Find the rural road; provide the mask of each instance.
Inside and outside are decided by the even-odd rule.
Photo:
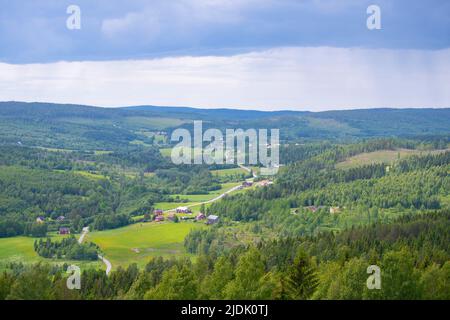
[[[239,164],[238,165],[239,167],[246,171],[250,173],[252,173],[253,177],[253,178],[257,178],[258,177],[250,168],[243,166],[245,165]]]
[[[212,203],[219,200],[225,196],[226,195],[240,189],[241,185],[238,185],[230,189],[216,197],[207,201],[202,202],[193,204],[186,206],[188,208],[201,205],[203,204],[207,204]],[[257,176],[250,168],[249,168],[242,165],[239,165],[242,169],[248,172],[253,174],[253,179],[258,177]],[[170,209],[163,212],[169,213],[170,212],[175,212],[176,210],[176,208],[172,209]]]
[[[78,241],[78,242],[80,245],[83,241],[85,236],[89,231],[89,227],[84,227],[82,230],[81,236],[80,237]]]
[[[188,207],[199,206],[197,205],[208,204],[214,202],[221,199],[222,198],[226,195],[235,191],[241,188],[241,185],[237,185],[216,197],[210,200],[204,202],[193,204],[186,207]],[[106,265],[106,276],[107,274],[108,276],[112,269],[112,265],[111,262],[104,257],[98,254],[98,258]],[[83,227],[81,235],[78,241],[81,245],[86,235],[89,231],[89,227]],[[253,174],[253,178],[256,178],[257,176],[251,169],[246,167],[242,165],[238,165],[244,170]],[[177,210],[175,209],[171,209],[166,211],[164,212],[173,212]]]
[[[101,259],[106,266],[106,275],[109,275],[110,271],[111,273],[112,265],[109,260],[108,260],[102,256],[100,255],[98,255],[98,258]]]
[[[232,188],[218,196],[210,200],[200,203],[200,205],[202,204],[206,204],[214,202],[222,198],[226,195],[237,190],[242,186],[240,185],[239,185]],[[195,205],[197,205],[196,203]],[[193,204],[192,206],[194,206]]]
[[[111,273],[112,265],[109,260],[108,260],[104,257],[100,255],[98,255],[98,257],[106,266],[106,275],[109,275],[110,271]],[[82,230],[82,232],[78,241],[80,245],[82,243],[86,235],[89,231],[89,227],[84,227]]]

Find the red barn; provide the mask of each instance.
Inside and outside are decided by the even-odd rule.
[[[70,229],[66,227],[63,227],[59,228],[59,234],[62,235],[66,235],[70,234]]]

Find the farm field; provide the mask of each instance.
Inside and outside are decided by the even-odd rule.
[[[138,145],[147,147],[151,147],[151,144],[149,144],[141,140],[134,140],[129,143],[132,145]]]
[[[190,206],[195,204],[195,202],[160,202],[155,204],[155,208],[158,209],[165,210],[163,211],[174,209],[181,206]]]
[[[79,170],[74,170],[76,171],[71,171],[73,172],[76,174],[77,174],[89,179],[96,180],[108,179],[108,177],[102,175],[97,173],[85,171]]]
[[[222,188],[211,192],[205,195],[186,195],[180,194],[176,195],[172,195],[173,198],[177,197],[181,200],[187,200],[187,202],[161,202],[155,204],[155,208],[165,210],[169,210],[174,209],[181,206],[193,206],[193,212],[196,212],[196,208],[199,209],[200,203],[211,200],[215,198],[236,186],[242,184],[233,182],[231,183],[226,183],[222,184]]]
[[[161,256],[166,258],[183,256],[190,257],[192,256],[185,251],[183,244],[185,236],[194,228],[202,228],[206,227],[203,223],[187,222],[174,223],[170,222],[159,223],[151,222],[149,223],[139,223],[118,229],[88,233],[86,237],[86,241],[91,241],[99,245],[106,258],[111,261],[114,269],[120,266],[126,266],[132,263],[137,263],[139,267],[144,267],[151,257],[156,257]]]
[[[213,170],[211,170],[211,174],[216,175],[220,177],[226,176],[230,176],[240,174],[247,174],[248,172],[241,168],[233,168],[229,169]]]
[[[103,264],[99,261],[95,262],[75,261],[60,259],[59,260],[53,259],[47,259],[39,256],[33,249],[33,245],[36,238],[26,237],[20,236],[22,237],[0,238],[0,271],[8,264],[13,262],[18,263],[24,263],[24,264],[41,262],[57,264],[62,264],[64,263],[77,265],[81,268],[87,268],[104,269]],[[56,235],[50,236],[53,240],[62,238],[62,236]]]
[[[351,157],[340,163],[336,164],[336,169],[348,169],[360,166],[372,164],[377,163],[391,163],[399,159],[402,159],[406,157],[416,155],[420,155],[435,154],[447,151],[449,149],[443,150],[437,150],[431,151],[421,150],[400,149],[396,150],[385,150],[372,152],[368,153],[364,153]]]

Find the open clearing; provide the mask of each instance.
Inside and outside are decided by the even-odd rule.
[[[185,195],[181,194],[177,195],[172,195],[173,198],[177,197],[181,200],[185,200],[188,202],[161,202],[155,204],[155,208],[165,210],[169,210],[174,209],[181,206],[186,206],[193,207],[195,213],[196,206],[200,207],[201,202],[209,201],[217,197],[231,189],[241,184],[240,182],[238,183],[233,182],[231,183],[225,183],[221,185],[221,189],[216,190],[212,191],[208,194],[202,195]]]
[[[450,149],[442,150],[433,150],[431,151],[421,150],[399,149],[397,150],[384,150],[367,153],[363,153],[349,158],[344,161],[337,164],[335,168],[342,169],[348,169],[360,166],[373,164],[376,163],[391,163],[399,159],[414,155],[420,155],[435,154],[444,152]]]
[[[140,267],[144,267],[151,257],[161,256],[166,258],[173,257],[192,256],[184,250],[184,239],[189,232],[195,228],[202,228],[206,227],[203,223],[187,222],[174,223],[170,222],[157,223],[153,222],[147,223],[139,223],[118,229],[92,232],[86,235],[86,240],[96,243],[100,247],[106,258],[111,261],[114,269],[120,266],[127,266],[132,263],[137,263]]]
[[[100,261],[95,262],[75,261],[60,259],[47,259],[39,256],[34,250],[33,245],[36,238],[27,237],[19,236],[21,237],[3,238],[0,239],[0,270],[5,267],[5,265],[13,262],[30,263],[35,263],[40,262],[56,264],[64,264],[64,263],[77,265],[81,268],[91,268],[100,269],[104,268]],[[60,239],[62,236],[53,235],[52,239]]]
[[[239,168],[224,169],[218,170],[211,170],[211,174],[214,175],[216,175],[220,177],[227,176],[231,176],[244,174],[248,174],[248,172],[243,169],[239,167]]]

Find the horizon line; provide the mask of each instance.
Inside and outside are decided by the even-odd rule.
[[[343,111],[352,111],[375,110],[445,110],[450,109],[450,106],[446,107],[380,107],[352,107],[345,109],[332,108],[325,110],[316,111],[295,109],[265,110],[259,110],[252,107],[247,108],[245,107],[208,107],[196,106],[176,105],[168,106],[147,104],[112,106],[87,104],[66,103],[43,101],[28,101],[12,100],[6,101],[0,100],[0,104],[11,103],[34,104],[64,105],[66,106],[95,108],[104,109],[122,109],[146,107],[151,108],[166,108],[168,109],[173,108],[202,110],[209,111],[217,111],[221,110],[226,111],[242,111],[268,113],[281,113],[285,112],[302,113],[319,113]]]

